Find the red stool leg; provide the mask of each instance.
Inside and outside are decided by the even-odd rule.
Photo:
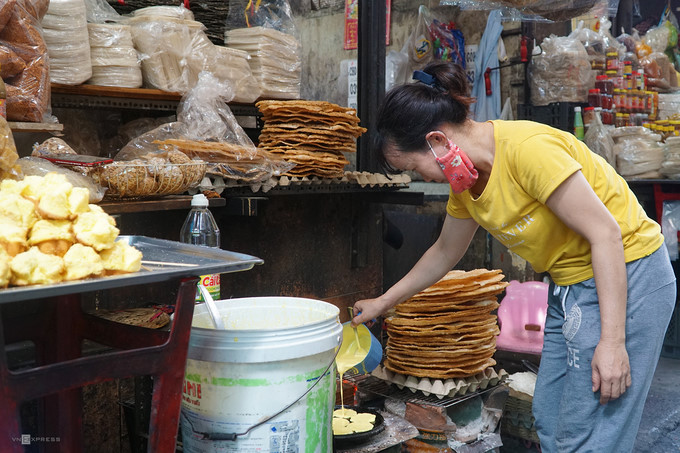
[[[171,453],[175,452],[181,405],[182,386],[186,364],[186,360],[195,300],[197,279],[191,278],[182,281],[177,298],[174,320],[168,345],[164,348],[161,367],[154,379],[149,430],[149,442],[147,452],[152,453]]]

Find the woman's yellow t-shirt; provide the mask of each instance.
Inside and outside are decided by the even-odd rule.
[[[498,121],[494,121],[495,157],[489,180],[482,194],[476,200],[469,191],[458,194],[450,193],[446,213],[457,218],[472,218],[510,250],[530,262],[536,272],[548,272],[557,285],[570,285],[593,277],[589,242],[565,225],[544,203],[557,187],[576,171],[581,170],[595,192],[617,221],[621,229],[626,263],[651,254],[664,243],[659,225],[648,217],[623,178],[601,157],[593,152],[571,134],[542,124],[528,121]]]

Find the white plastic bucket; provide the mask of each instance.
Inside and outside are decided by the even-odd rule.
[[[342,326],[339,321],[339,310],[334,305],[317,300],[287,297],[258,297],[215,301],[227,328],[220,331],[214,329],[203,304],[196,306],[192,326],[183,391],[181,426],[183,448],[186,453],[277,452],[323,453],[332,451],[332,413],[335,401],[335,354],[342,341]],[[289,408],[259,426],[254,426],[291,405]]]

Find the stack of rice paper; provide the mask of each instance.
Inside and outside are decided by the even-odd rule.
[[[50,82],[71,85],[77,85],[83,83],[91,77],[92,71],[85,4],[83,0],[50,0],[47,12],[42,20],[43,34],[49,57]]]
[[[92,77],[87,83],[104,86],[112,86],[132,88],[142,87],[142,73],[138,56],[133,44],[131,32],[129,25],[111,24],[99,24],[89,23],[88,28],[91,53],[92,71]]]
[[[293,36],[271,28],[258,27],[228,30],[225,34],[225,46],[245,51],[250,55],[249,63],[254,77],[259,83],[262,90],[261,94],[262,98],[283,99],[300,99],[301,71],[301,47],[299,41]]]
[[[453,270],[435,284],[395,307],[395,315],[386,319],[388,337],[384,367],[394,372],[412,376],[438,379],[461,378],[475,375],[496,364],[494,358],[496,339],[499,332],[495,311],[499,306],[496,298],[508,284],[500,270],[477,269],[472,271]]]
[[[345,167],[349,162],[343,153],[348,152],[356,152],[356,140],[366,129],[360,126],[355,110],[324,101],[291,100],[285,101],[267,100],[257,102],[256,105],[263,115],[264,126],[259,137],[259,148],[296,165],[285,174],[292,176],[316,176],[324,178],[343,177]]]

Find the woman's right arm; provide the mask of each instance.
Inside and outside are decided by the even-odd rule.
[[[357,325],[375,318],[388,310],[438,281],[455,266],[465,253],[478,227],[477,223],[472,219],[457,219],[447,214],[439,238],[423,255],[411,270],[385,293],[377,298],[357,301],[354,306],[354,317],[351,325]]]

